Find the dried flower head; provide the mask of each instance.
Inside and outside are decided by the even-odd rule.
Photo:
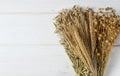
[[[61,39],[60,41],[63,46],[64,44],[64,46],[69,57],[73,64],[76,74],[76,76],[103,76],[105,66],[110,52],[114,42],[116,38],[120,32],[120,26],[119,22],[120,17],[117,15],[116,14],[114,9],[108,7],[106,8],[100,8],[98,12],[94,12],[91,8],[85,9],[75,6],[71,9],[65,9],[60,12],[55,18],[55,22],[56,32],[57,33],[60,35]]]

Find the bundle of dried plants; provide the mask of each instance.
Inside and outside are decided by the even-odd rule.
[[[112,8],[106,7],[108,8],[100,8],[98,12],[95,12],[90,8],[85,9],[75,6],[71,9],[65,9],[60,12],[55,18],[55,24],[54,22],[56,29],[56,33],[58,33],[61,39],[60,41],[62,45],[64,45],[66,52],[68,55],[73,64],[73,67],[76,73],[76,76],[103,76],[106,63],[108,59],[109,54],[113,45],[114,41],[120,32],[120,26],[119,24],[120,18],[115,12]]]

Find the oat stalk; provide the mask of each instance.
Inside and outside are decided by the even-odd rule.
[[[73,64],[73,67],[76,73],[76,76],[103,76],[105,67],[109,56],[109,54],[113,45],[114,41],[120,32],[120,27],[119,23],[120,19],[118,15],[116,15],[114,10],[111,8],[100,8],[99,12],[94,12],[91,8],[85,9],[75,6],[71,9],[65,9],[60,12],[55,18],[55,24],[54,22],[56,29],[56,33],[58,33],[61,39],[60,41],[62,45],[64,45],[66,52],[68,55]]]

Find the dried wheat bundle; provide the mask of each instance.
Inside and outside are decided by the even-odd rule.
[[[103,76],[104,71],[106,63],[108,59],[109,54],[113,45],[114,41],[120,32],[120,27],[119,23],[120,19],[118,15],[116,15],[114,10],[111,8],[100,8],[98,12],[95,12],[90,8],[85,9],[75,6],[71,9],[65,9],[60,12],[55,18],[55,24],[54,22],[56,29],[56,33],[58,33],[61,39],[60,41],[62,45],[64,45],[66,52],[68,55],[73,64],[74,69],[76,73],[76,76]]]

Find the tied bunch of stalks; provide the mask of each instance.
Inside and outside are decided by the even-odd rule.
[[[120,18],[115,12],[112,8],[106,7],[108,8],[100,8],[98,12],[95,12],[90,8],[85,9],[75,6],[71,9],[65,9],[60,12],[55,18],[55,22],[54,22],[56,29],[56,33],[58,33],[61,39],[60,41],[62,45],[64,45],[66,52],[68,55],[73,64],[73,67],[76,73],[76,76],[103,76],[104,71],[108,57],[114,42],[116,38],[120,32],[120,28],[119,21],[120,23]]]

